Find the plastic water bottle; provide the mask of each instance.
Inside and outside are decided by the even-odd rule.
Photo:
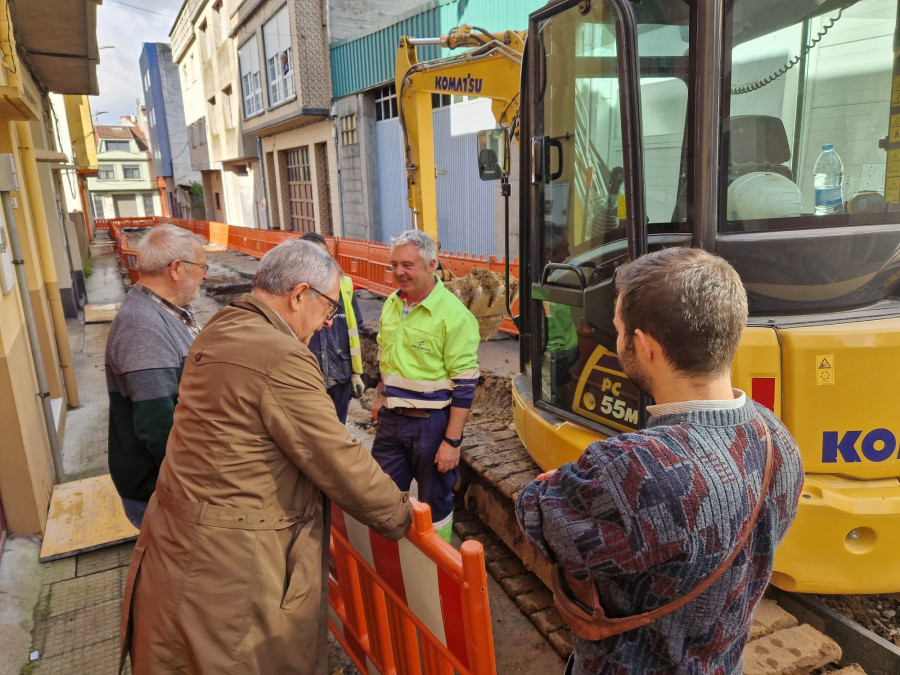
[[[832,144],[823,145],[822,150],[814,165],[813,181],[815,190],[815,215],[825,215],[843,212],[842,188],[843,166],[841,159],[835,151]]]

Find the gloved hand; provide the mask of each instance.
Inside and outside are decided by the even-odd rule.
[[[351,377],[351,393],[352,397],[357,399],[362,397],[365,389],[363,381],[361,375],[354,373]]]

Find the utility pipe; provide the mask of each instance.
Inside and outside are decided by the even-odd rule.
[[[31,212],[35,236],[39,252],[41,266],[60,365],[63,375],[67,404],[71,407],[79,407],[80,403],[65,319],[61,299],[47,220],[41,195],[41,185],[35,156],[33,139],[29,122],[15,122],[18,137],[21,162],[25,180],[25,190],[22,196],[27,195]]]

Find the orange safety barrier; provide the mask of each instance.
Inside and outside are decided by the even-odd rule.
[[[429,506],[416,504],[414,524],[404,539],[392,542],[378,535],[333,505],[329,591],[329,627],[361,672],[406,675],[496,675],[496,668],[483,549],[479,541],[465,541],[458,552],[433,530]]]
[[[216,245],[260,259],[267,251],[286,240],[300,237],[302,233],[278,230],[263,230],[233,226],[219,222],[162,217],[124,218],[94,222],[104,224],[111,232],[119,232],[126,228],[136,228],[168,223],[187,229]],[[346,274],[352,278],[355,285],[385,297],[396,290],[391,270],[389,244],[351,238],[325,237],[331,253]],[[500,274],[505,274],[505,259],[492,256],[487,257],[445,251],[439,254],[442,265],[458,276],[464,276],[476,267],[489,269]],[[511,319],[506,317],[499,330],[511,334],[519,334]],[[519,263],[517,258],[510,262],[510,276],[519,279]],[[125,263],[120,251],[119,259],[128,270],[133,282],[137,279],[136,267],[132,267]],[[127,236],[123,232],[124,240],[123,246],[127,247]],[[117,235],[115,241],[119,251],[119,240]],[[517,307],[517,300],[513,306],[514,312]]]

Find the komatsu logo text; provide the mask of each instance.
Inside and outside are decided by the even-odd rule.
[[[476,93],[481,93],[483,82],[483,78],[473,78],[468,74],[464,77],[435,76],[435,89],[457,92],[465,94]]]
[[[823,431],[822,458],[823,463],[837,463],[840,459],[845,462],[856,463],[866,460],[872,462],[881,462],[898,456],[898,445],[896,435],[890,430],[883,428],[876,428],[866,433],[854,430],[844,432],[842,436],[838,431]]]

